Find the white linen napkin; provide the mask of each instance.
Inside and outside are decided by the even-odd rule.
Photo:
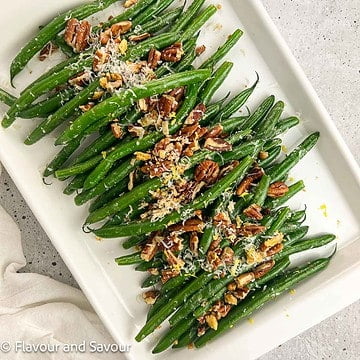
[[[17,226],[8,214],[0,206],[0,359],[31,359],[37,360],[52,359],[61,360],[74,359],[78,360],[85,359],[124,359],[123,355],[118,352],[91,352],[94,346],[114,344],[114,341],[109,334],[81,291],[42,275],[33,273],[17,273],[26,263],[22,248],[20,232]],[[31,348],[29,353],[24,353],[24,347],[30,344],[43,344],[35,353],[36,347]],[[54,352],[40,352],[46,347]],[[66,344],[76,344],[71,348],[65,346],[71,346]],[[89,345],[93,341],[93,346]]]

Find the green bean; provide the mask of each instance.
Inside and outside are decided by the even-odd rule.
[[[204,255],[205,254],[206,254],[209,248],[214,236],[216,232],[216,227],[211,224],[209,224],[204,230],[200,240],[199,247],[199,253]]]
[[[135,271],[140,271],[142,272],[147,271],[152,268],[157,268],[164,264],[163,263],[160,258],[158,259],[154,258],[153,260],[149,261],[145,261],[145,260],[140,263],[135,267]],[[128,249],[139,244],[140,243],[140,239],[141,237],[133,237],[127,240],[133,239],[131,242],[135,245],[131,246],[124,247],[124,245],[126,242],[126,240],[123,244],[123,247]],[[144,240],[145,236],[141,238]],[[138,241],[136,242],[135,243],[135,238]]]
[[[155,285],[160,281],[161,277],[160,275],[150,275],[144,280],[141,286],[141,288],[147,288]]]
[[[177,32],[179,32],[183,30],[196,15],[202,6],[204,4],[205,0],[194,0],[189,7],[178,19],[176,23],[172,29],[172,31]]]
[[[304,182],[301,180],[297,182],[290,186],[288,192],[286,193],[282,196],[278,198],[268,198],[265,202],[264,206],[267,208],[276,208],[282,205],[299,192],[303,190],[305,186]]]
[[[305,221],[306,217],[306,210],[298,210],[300,211],[296,211],[292,212],[291,217],[290,215],[289,221],[295,222],[298,221]]]
[[[197,338],[197,326],[195,325],[191,327],[189,331],[185,333],[181,336],[179,338],[174,344],[172,347],[173,348],[178,349],[176,348],[181,348],[193,343]]]
[[[300,122],[299,118],[297,117],[290,117],[279,121],[275,126],[275,130],[274,131],[273,136],[277,136],[285,132],[291,128],[297,126]]]
[[[130,154],[132,154],[136,151],[141,151],[146,150],[164,137],[162,132],[158,131],[144,136],[141,140],[137,139],[132,140],[125,144],[121,144],[115,148],[111,155],[106,158],[89,176],[84,185],[84,189],[90,189],[97,185],[104,177],[114,162]],[[177,113],[175,123],[170,127],[169,132],[171,134],[175,133],[182,125],[182,123],[195,105],[198,91],[199,90],[195,83],[195,85],[188,86],[188,89],[186,95],[181,107]]]
[[[282,140],[278,138],[274,138],[276,139],[270,139],[265,142],[263,147],[262,150],[264,151],[268,151],[273,148],[282,144]]]
[[[218,49],[215,53],[202,64],[200,68],[211,68],[225,56],[226,56],[228,52],[232,49],[244,33],[239,29],[237,29],[233,34],[229,36],[224,44],[220,47]]]
[[[124,90],[103,101],[78,118],[74,122],[58,139],[56,144],[65,144],[78,136],[80,132],[93,123],[99,118],[106,116],[121,109],[129,106],[139,99],[162,93],[177,87],[188,85],[192,83],[197,83],[205,80],[210,74],[208,70],[195,70],[181,73],[182,74],[173,74],[161,79],[157,79],[140,86],[136,86],[130,89]]]
[[[2,122],[2,127],[9,127],[14,121],[16,116],[20,114],[24,110],[37,98],[58,86],[63,84],[72,76],[76,74],[85,67],[90,66],[92,62],[92,58],[86,58],[76,63],[68,65],[58,72],[56,72],[49,76],[41,80],[34,83],[34,85],[25,90],[21,95],[10,108],[7,113],[6,113]]]
[[[195,341],[195,346],[198,348],[204,345],[217,336],[233,327],[238,321],[249,316],[253,312],[261,307],[266,303],[288,290],[301,281],[324,269],[328,264],[330,260],[328,259],[319,259],[305,266],[273,280],[265,289],[259,289],[250,297],[241,302],[239,306],[234,307],[227,316],[219,321],[217,331],[211,329]]]
[[[94,187],[89,190],[85,190],[75,198],[76,205],[81,205],[95,197],[100,195],[111,189],[118,184],[124,179],[140,164],[137,160],[134,164],[133,159],[127,159],[122,163],[107,176],[104,180]]]
[[[232,114],[236,112],[244,104],[253,92],[258,83],[259,79],[257,75],[257,79],[255,82],[251,87],[246,89],[241,92],[225,105],[221,111],[220,116],[223,119],[229,118]]]
[[[136,25],[145,23],[164,10],[170,6],[174,1],[175,0],[157,0],[151,4],[135,17],[132,20],[133,26]]]
[[[53,114],[46,119],[29,134],[24,143],[27,145],[31,145],[35,143],[54,130],[70,116],[72,115],[79,106],[84,104],[88,102],[90,98],[99,85],[99,80],[95,80],[94,82],[89,85],[81,91],[69,101],[65,104]]]
[[[147,321],[157,313],[158,309],[159,309],[163,306],[170,300],[178,293],[178,289],[173,289],[166,294],[160,294],[160,295],[157,299],[154,305],[149,309],[147,317]],[[169,282],[171,280],[170,278]]]
[[[155,222],[147,221],[141,221],[104,229],[96,230],[94,233],[99,236],[104,237],[124,236],[121,234],[139,235],[148,233],[166,228],[170,224],[178,223],[182,219],[184,220],[190,217],[197,210],[206,207],[222,194],[222,192],[238,183],[245,174],[247,170],[250,166],[253,160],[251,157],[245,157],[238,166],[217,183],[194,200],[188,204],[183,206],[179,211],[171,213],[165,216],[160,220]],[[107,212],[104,212],[102,208],[98,212],[93,213],[87,218],[86,223],[91,223],[96,222],[107,216]]]
[[[202,90],[199,101],[201,103],[208,105],[214,94],[223,83],[230,72],[233,66],[233,63],[229,62],[224,62],[213,74],[211,79],[207,81],[206,85],[205,86]]]
[[[73,48],[68,45],[65,40],[63,35],[59,35],[58,33],[51,41],[52,43],[60,49],[63,53],[65,55],[69,58],[73,57],[75,53],[74,52]]]
[[[302,143],[285,158],[281,163],[277,165],[268,172],[268,175],[271,176],[273,182],[277,181],[290,171],[315,145],[319,138],[319,132],[315,132],[307,137]]]
[[[10,69],[11,81],[13,81],[14,77],[22,70],[33,56],[44,47],[47,43],[53,39],[55,35],[65,28],[67,21],[72,18],[83,19],[91,15],[108,7],[117,0],[100,0],[98,1],[94,1],[90,3],[82,5],[57,16],[41,29],[33,39],[24,47],[20,51],[12,62]]]
[[[184,41],[190,38],[195,35],[208,20],[216,13],[217,9],[218,8],[214,5],[210,5],[197,16],[189,25],[186,29],[181,35],[179,40]]]
[[[299,228],[287,234],[286,233],[285,240],[286,238],[285,245],[287,246],[297,242],[303,239],[307,234],[309,230],[309,227],[307,226],[300,226]]]
[[[128,249],[130,249],[135,246],[139,245],[145,241],[147,240],[147,236],[132,236],[123,242],[123,248],[127,250]],[[150,266],[151,265],[150,267],[155,267],[151,262]],[[145,261],[147,265],[149,265],[149,261]],[[144,270],[140,270],[135,268],[135,270],[141,271],[145,271]],[[146,270],[148,269],[147,267]],[[140,266],[139,264],[138,266]]]
[[[263,168],[265,168],[271,165],[277,158],[280,154],[282,150],[281,146],[277,146],[269,150],[268,155],[269,156],[265,159],[258,161],[258,165]]]
[[[69,195],[73,194],[75,191],[81,189],[86,178],[88,174],[87,173],[83,173],[76,176],[73,179],[66,187],[63,192],[64,194]]]
[[[161,307],[155,315],[151,317],[140,331],[135,338],[138,342],[142,340],[156,329],[169,315],[172,311],[182,303],[189,297],[194,293],[203,287],[206,283],[210,281],[213,275],[210,273],[204,273],[192,281],[189,285],[184,288],[163,306]]]
[[[116,258],[115,261],[118,265],[130,265],[137,264],[142,262],[141,253],[142,252],[138,252],[132,254]]]
[[[297,242],[294,243],[289,246],[285,246],[283,250],[279,253],[274,256],[275,261],[280,258],[284,256],[289,256],[289,255],[320,247],[328,244],[336,239],[336,236],[332,234],[324,234],[326,235],[317,236]]]
[[[271,178],[269,176],[265,175],[263,175],[259,183],[256,188],[253,199],[252,200],[253,203],[258,205],[262,207],[264,203],[267,196],[267,192],[270,185]]]
[[[37,117],[41,117],[40,118],[49,116],[52,113],[57,110],[65,103],[71,99],[74,95],[75,91],[72,89],[66,89],[56,93],[52,96],[29,107],[20,113],[19,115],[21,118],[28,119]]]
[[[6,91],[0,88],[0,101],[9,106],[12,106],[17,99],[17,98]]]
[[[284,109],[284,104],[282,101],[278,101],[271,109],[265,118],[259,125],[256,129],[257,136],[267,139],[271,136],[278,121]]]

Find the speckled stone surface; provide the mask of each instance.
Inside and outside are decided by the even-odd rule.
[[[360,0],[347,0],[338,1],[332,0],[324,0],[317,2],[306,0],[289,0],[285,1],[263,0],[264,5],[303,68],[358,162],[360,162],[360,103],[359,99],[360,85]],[[360,359],[360,302],[357,302],[332,317],[263,356],[260,360],[272,360],[276,359],[293,360],[316,359],[316,360],[331,359],[340,360],[345,359],[356,360]],[[36,220],[7,174],[4,170],[0,178],[0,203],[14,219],[21,228],[24,251],[28,263],[22,271],[42,273],[76,287],[76,282]]]

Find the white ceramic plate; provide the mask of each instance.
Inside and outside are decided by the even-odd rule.
[[[360,297],[360,269],[359,216],[360,212],[359,169],[324,108],[260,3],[255,0],[214,1],[222,4],[222,8],[201,33],[200,42],[204,42],[208,48],[207,54],[212,53],[237,26],[246,32],[237,47],[226,57],[235,63],[230,79],[224,84],[218,98],[230,90],[237,91],[254,81],[256,71],[260,74],[261,82],[250,102],[252,109],[263,97],[272,93],[286,101],[288,114],[298,113],[303,121],[300,127],[291,131],[285,140],[289,150],[311,131],[320,130],[322,135],[318,145],[290,175],[295,179],[303,178],[307,186],[305,191],[292,202],[293,208],[299,208],[306,203],[308,208],[308,222],[312,233],[324,231],[337,233],[338,239],[338,253],[327,270],[298,287],[295,295],[286,294],[256,313],[251,322],[244,321],[238,326],[207,347],[191,353],[192,359],[216,359],[220,356],[227,359],[254,359],[324,319]],[[62,195],[63,184],[55,180],[52,186],[42,184],[41,171],[57,149],[52,145],[54,137],[49,137],[35,146],[27,147],[21,143],[28,132],[34,125],[32,120],[18,120],[9,130],[0,129],[0,158],[27,202],[85,293],[113,336],[119,343],[132,344],[131,352],[127,355],[129,359],[151,359],[150,349],[162,331],[157,332],[139,345],[132,340],[145,321],[146,306],[141,302],[139,285],[144,275],[136,272],[131,268],[118,268],[112,259],[124,253],[120,246],[121,240],[96,241],[93,236],[84,234],[80,229],[87,210],[75,207],[71,198]],[[30,3],[24,0],[13,0],[2,3],[0,30],[2,37],[0,55],[0,86],[10,89],[8,81],[8,71],[11,60],[22,45],[35,34],[38,26],[45,23],[58,12],[82,2],[77,0],[65,0],[61,1],[35,0]],[[45,68],[51,66],[51,60],[41,64],[33,60],[14,83],[20,90]],[[181,359],[188,354],[186,349],[159,355],[159,359]],[[321,254],[319,250],[307,252],[306,259]],[[326,218],[320,208],[324,203],[327,209]],[[113,7],[119,12],[120,4]],[[2,107],[2,113],[7,109]]]

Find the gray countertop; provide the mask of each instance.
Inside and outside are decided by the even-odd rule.
[[[307,75],[358,162],[360,161],[360,126],[358,120],[360,116],[360,40],[360,1],[348,0],[337,1],[331,0],[324,0],[317,2],[306,0],[289,0],[285,1],[263,0],[263,3]],[[360,302],[357,302],[335,315],[260,358],[264,360],[283,359],[287,360],[320,359],[360,359]],[[29,209],[8,175],[4,170],[0,178],[0,203],[12,216],[21,229],[24,251],[28,265],[21,271],[42,273],[71,285],[77,286],[76,282]]]

